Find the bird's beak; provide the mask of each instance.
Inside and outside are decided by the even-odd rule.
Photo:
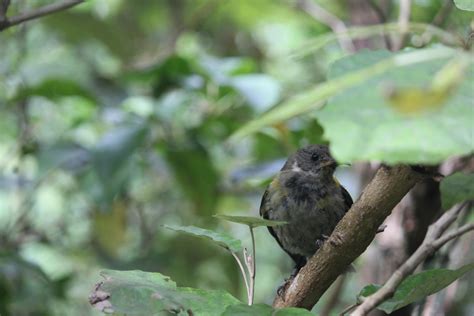
[[[338,164],[337,163],[335,160],[330,159],[330,160],[323,161],[321,164],[322,167],[324,168],[329,167],[336,168]]]

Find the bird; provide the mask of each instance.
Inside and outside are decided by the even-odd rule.
[[[260,215],[264,219],[287,222],[283,225],[273,226],[267,226],[270,233],[275,238],[279,245],[293,260],[295,264],[291,277],[295,276],[308,260],[317,251],[332,232],[337,224],[354,203],[348,191],[334,178],[334,171],[338,165],[335,159],[331,156],[328,146],[312,144],[297,150],[286,162],[267,187],[262,198],[260,208]]]

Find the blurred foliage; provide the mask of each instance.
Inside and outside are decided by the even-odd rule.
[[[442,181],[440,186],[442,197],[443,210],[447,210],[456,204],[468,200],[474,200],[474,177],[470,174],[465,174],[458,172],[447,177]]]
[[[203,314],[222,313],[228,305],[236,304],[240,301],[230,295],[217,291],[209,291],[177,287],[175,283],[168,277],[164,276],[159,273],[148,273],[140,271],[103,271],[101,274],[105,280],[94,291],[91,298],[91,303],[96,305],[99,309],[109,313],[122,313],[128,315],[168,315],[172,314],[189,315],[188,311],[192,311],[197,314]]]
[[[161,225],[194,225],[228,232],[249,244],[248,229],[211,218],[214,213],[257,215],[259,200],[269,178],[280,169],[284,158],[297,148],[307,144],[331,142],[335,156],[342,161],[381,160],[388,162],[437,162],[451,155],[472,153],[472,61],[451,73],[442,72],[446,63],[470,54],[468,37],[473,14],[454,7],[439,28],[429,25],[443,6],[441,1],[413,1],[409,31],[403,52],[365,51],[349,56],[337,46],[337,38],[330,29],[296,8],[291,1],[258,0],[220,1],[212,0],[178,1],[89,0],[73,8],[4,30],[0,35],[0,253],[0,313],[4,315],[99,315],[86,301],[101,269],[160,271],[182,285],[206,290],[224,289],[239,299],[245,297],[245,290],[232,257],[210,243],[170,232]],[[258,269],[256,302],[271,303],[275,290],[291,269],[289,260],[263,229],[256,231]],[[450,87],[434,108],[413,117],[397,113],[383,87],[377,83],[390,83],[404,101],[411,87],[425,97],[437,87]],[[362,29],[350,26],[348,34],[352,39],[369,37],[382,48],[381,28],[396,37],[399,30],[391,23]],[[55,1],[53,0],[12,1],[7,16],[14,16]],[[347,22],[353,13],[345,1],[321,1],[320,5]],[[337,308],[350,304],[357,290],[354,279],[343,293]],[[358,194],[357,180],[351,172],[349,184],[351,193]],[[399,1],[394,1],[388,23],[396,21]],[[402,64],[413,52],[422,54],[411,64]],[[235,305],[232,314],[246,313],[245,306]],[[450,79],[447,83],[433,80],[440,73]],[[469,2],[458,0],[455,5],[465,9]],[[432,58],[431,53],[446,52],[443,58]],[[259,305],[268,315],[271,307]],[[408,96],[408,106],[418,103]]]
[[[441,269],[437,269],[427,270],[407,277],[398,287],[393,296],[379,306],[377,308],[382,310],[389,314],[407,305],[420,300],[429,295],[437,292],[444,288],[466,273],[474,269],[474,263],[463,266],[457,270]],[[376,292],[381,286],[379,285],[370,284],[362,289],[358,296],[358,300],[361,300],[365,297],[367,297]]]

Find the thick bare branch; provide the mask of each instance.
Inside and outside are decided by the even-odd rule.
[[[316,20],[330,27],[333,32],[338,36],[338,40],[341,46],[345,51],[350,52],[354,52],[355,48],[353,43],[351,39],[346,35],[342,34],[347,32],[347,28],[343,21],[314,2],[309,0],[298,0],[296,5],[298,7]]]
[[[441,237],[444,232],[456,219],[464,205],[460,205],[443,214],[436,222],[429,227],[428,232],[422,244],[408,260],[397,269],[387,281],[382,288],[375,293],[364,300],[354,311],[351,315],[356,316],[360,316],[365,315],[385,300],[393,296],[399,284],[417,268],[417,266],[438,249],[451,240],[469,231],[474,230],[474,223],[467,224]]]
[[[385,219],[391,212],[394,207],[402,198],[423,176],[417,173],[407,166],[400,166],[390,167],[382,166],[377,172],[373,179],[367,186],[361,196],[338,224],[330,237],[317,252],[300,271],[283,295],[275,297],[274,306],[278,308],[292,306],[302,307],[311,309],[321,296],[341,273],[347,270],[348,266],[364,251],[374,238],[378,229]]]
[[[84,0],[66,0],[66,1],[55,3],[41,7],[33,11],[20,14],[9,19],[5,18],[2,24],[0,19],[0,31],[27,21],[35,19],[54,13],[68,9],[81,3],[86,1]]]

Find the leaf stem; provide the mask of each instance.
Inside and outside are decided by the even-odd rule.
[[[232,255],[235,259],[239,267],[243,278],[245,283],[247,294],[247,298],[250,306],[250,290],[247,277],[247,274],[239,257],[234,252],[230,251]]]
[[[251,236],[252,246],[252,253],[249,271],[250,271],[250,288],[249,301],[249,305],[253,305],[254,295],[255,282],[256,270],[255,242],[254,234],[252,226],[249,226]]]

